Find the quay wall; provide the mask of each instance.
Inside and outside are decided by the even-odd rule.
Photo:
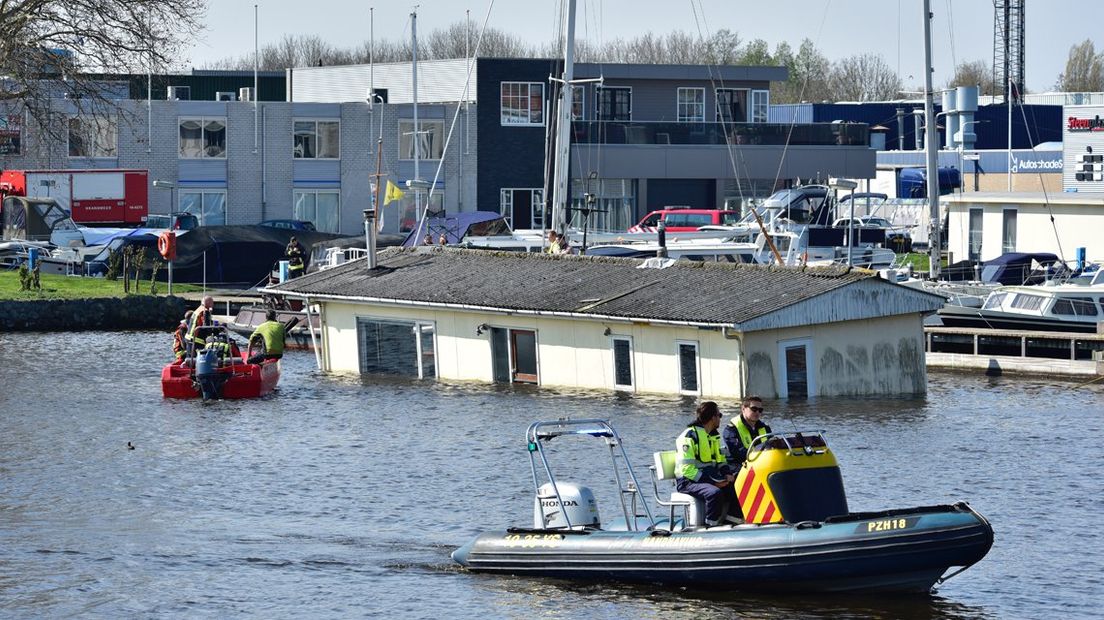
[[[130,296],[114,298],[97,298],[66,300],[20,300],[0,301],[0,332],[19,331],[86,331],[136,329],[171,329],[182,319],[188,303],[185,299],[173,296]]]

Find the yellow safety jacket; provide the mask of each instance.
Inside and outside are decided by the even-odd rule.
[[[266,321],[258,326],[250,337],[251,342],[255,336],[260,335],[264,341],[266,355],[282,355],[285,347],[285,328],[283,324],[277,321]]]
[[[201,349],[206,345],[205,337],[197,337],[195,333],[197,327],[209,326],[213,323],[210,316],[210,312],[206,307],[201,305],[200,308],[194,311],[189,322],[188,331],[189,338],[194,341],[196,350]]]
[[[680,478],[686,478],[696,482],[700,481],[704,469],[710,467],[717,468],[727,463],[720,447],[721,441],[720,434],[707,432],[702,426],[692,425],[676,439],[676,476]]]

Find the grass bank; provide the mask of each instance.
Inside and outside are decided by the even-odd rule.
[[[19,278],[17,270],[0,270],[0,300],[83,299],[113,297],[124,297],[122,279],[113,281],[102,278],[78,277],[48,274],[42,274],[40,281],[42,290],[21,291]],[[173,283],[173,293],[201,291],[201,286]],[[132,281],[131,292],[141,294],[150,295],[150,281],[141,281],[136,289]],[[156,288],[157,294],[163,295],[167,293],[167,283],[158,282]]]

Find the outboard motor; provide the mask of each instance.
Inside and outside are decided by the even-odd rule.
[[[822,521],[828,517],[847,514],[848,510],[841,473],[837,461],[820,432],[794,433],[774,433],[756,437],[750,447],[747,460],[741,468],[735,482],[735,490],[746,522],[759,524],[785,522]]]
[[[598,508],[592,491],[587,487],[567,482],[560,482],[556,484],[563,503],[562,510],[551,482],[540,487],[534,501],[534,529],[566,529],[570,520],[571,529],[599,528],[601,523]]]
[[[220,357],[218,350],[212,347],[207,347],[197,353],[195,361],[195,382],[202,395],[203,400],[216,399],[220,397],[224,384],[231,374],[219,372]]]

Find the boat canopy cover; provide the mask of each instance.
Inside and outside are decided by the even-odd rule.
[[[983,263],[980,278],[983,282],[1011,285],[1026,284],[1034,272],[1047,268],[1061,261],[1056,255],[1051,253],[1029,253],[1016,252],[1005,254]]]
[[[511,229],[500,213],[488,211],[477,211],[454,214],[441,217],[432,217],[421,221],[417,227],[409,233],[402,245],[406,248],[422,244],[427,233],[433,240],[434,244],[438,243],[439,236],[444,234],[448,244],[459,244],[465,236],[484,236],[507,235],[511,234]]]

